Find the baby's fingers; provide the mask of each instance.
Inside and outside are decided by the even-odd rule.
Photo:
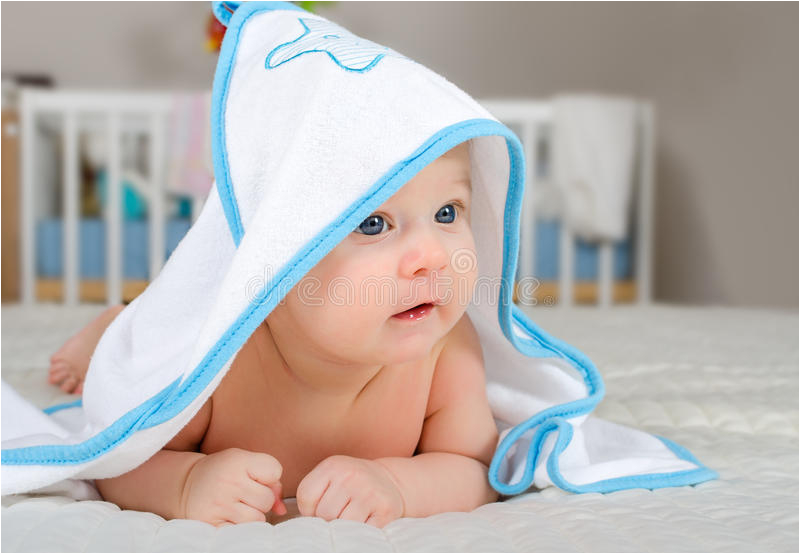
[[[360,501],[351,500],[346,506],[339,516],[338,519],[350,520],[365,523],[371,513],[371,511],[366,504]]]
[[[282,499],[282,484],[278,482],[267,486],[253,480],[244,486],[240,501],[264,513],[272,511],[277,515],[284,515],[288,512]]]
[[[246,504],[241,502],[234,502],[230,507],[230,511],[226,519],[236,524],[251,522],[266,522],[266,516],[264,512]]]
[[[296,500],[299,513],[304,516],[316,516],[317,506],[330,485],[330,479],[327,472],[321,471],[318,466],[306,475],[299,483],[296,492]]]
[[[282,506],[280,480],[282,473],[282,467],[278,460],[272,456],[264,453],[250,453],[247,465],[247,473],[251,480],[263,487],[267,487],[272,491],[273,499],[265,509],[267,511],[272,508],[274,503],[276,507]]]
[[[272,507],[272,511],[277,515],[285,515],[288,511],[283,501],[282,494],[282,485],[279,481],[277,484],[270,487],[273,491],[275,497],[275,501]]]
[[[268,454],[251,452],[247,460],[247,472],[250,478],[264,485],[269,486],[279,481],[282,474],[282,467],[276,458]]]
[[[251,480],[248,484],[242,488],[240,501],[264,513],[269,512],[276,502],[277,496],[273,488]]]

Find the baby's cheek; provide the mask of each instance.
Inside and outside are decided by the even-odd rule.
[[[450,245],[451,249],[449,273],[452,278],[452,286],[453,302],[464,306],[470,303],[478,274],[478,264],[477,253],[471,233],[466,233],[457,237],[457,241]]]
[[[456,274],[453,290],[454,297],[452,300],[453,304],[456,304],[462,307],[468,306],[472,300],[475,289],[477,278],[477,269],[473,269],[465,272]]]
[[[324,326],[324,331],[327,342],[339,349],[346,349],[360,345],[371,327],[374,327],[374,322],[366,321],[367,310],[356,302],[339,305],[327,305],[324,312],[317,321],[321,331]]]

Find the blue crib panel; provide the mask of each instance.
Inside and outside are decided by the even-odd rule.
[[[100,279],[105,278],[106,257],[105,222],[98,218],[84,218],[79,221],[79,277],[86,279]],[[148,222],[144,220],[124,220],[122,227],[123,256],[123,279],[149,280],[149,235]],[[36,256],[37,276],[42,277],[61,277],[63,273],[62,224],[61,218],[46,218],[38,222],[36,236]],[[165,227],[166,257],[170,255],[191,225],[191,220],[174,218],[167,221]]]
[[[80,247],[80,278],[101,279],[105,277],[105,225],[102,219],[84,217],[79,224]],[[123,224],[123,279],[149,279],[149,249],[147,220],[125,220]],[[41,277],[61,277],[63,272],[62,237],[61,218],[48,218],[40,221],[37,226],[36,241],[37,274]],[[535,277],[542,281],[557,280],[559,275],[559,257],[560,221],[537,221],[536,228]],[[592,244],[577,238],[575,248],[575,279],[591,281],[598,279],[598,248]],[[616,280],[630,279],[632,275],[632,255],[631,240],[627,238],[614,244],[613,253],[613,275]],[[166,222],[166,253],[168,257],[191,226],[190,219],[174,218]]]
[[[535,277],[541,281],[557,280],[559,276],[561,223],[557,220],[537,221],[535,231]],[[598,266],[599,250],[596,245],[577,238],[574,249],[575,255],[574,266],[575,272],[574,279],[582,281],[593,281],[598,279]],[[613,254],[612,273],[615,280],[623,280],[632,278],[632,243],[630,237],[614,243],[613,248]],[[518,270],[518,277],[525,277]]]

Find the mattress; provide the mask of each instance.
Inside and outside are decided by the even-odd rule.
[[[539,325],[590,355],[605,378],[607,394],[595,413],[606,419],[641,428],[679,442],[720,475],[720,479],[692,487],[577,495],[550,488],[479,507],[470,513],[445,513],[425,518],[404,518],[379,529],[354,522],[296,516],[296,505],[289,500],[290,514],[273,524],[251,523],[217,529],[200,521],[164,520],[155,514],[121,510],[113,504],[47,495],[19,495],[2,498],[2,551],[584,551],[798,551],[798,313],[791,311],[654,305],[645,307],[589,308],[525,308]],[[70,309],[54,305],[26,309],[5,304],[2,309],[2,376],[37,405],[45,407],[73,399],[45,381],[48,356],[80,325],[90,321],[102,308],[85,305]]]

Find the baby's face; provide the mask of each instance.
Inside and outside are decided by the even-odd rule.
[[[463,143],[428,165],[364,221],[313,268],[274,310],[267,319],[269,326],[280,326],[283,335],[292,337],[318,354],[342,363],[393,364],[416,360],[430,352],[433,345],[451,329],[463,314],[471,299],[478,269],[474,241],[470,225],[471,197],[469,145]]]

